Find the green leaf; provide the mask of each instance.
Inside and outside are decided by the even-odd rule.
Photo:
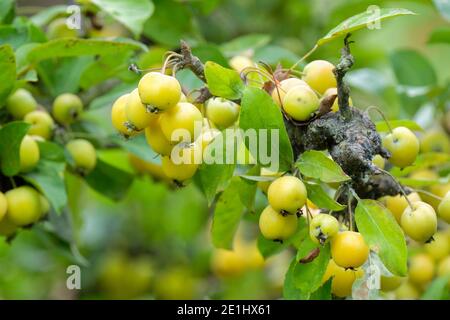
[[[443,276],[435,278],[432,282],[432,283],[428,285],[426,290],[423,294],[421,298],[421,300],[448,300],[449,298],[449,282],[450,276],[446,275],[448,276]]]
[[[346,206],[338,203],[326,193],[326,191],[318,184],[313,183],[305,182],[305,185],[307,190],[308,198],[316,205],[321,208],[328,209],[334,211],[340,211],[346,208]]]
[[[285,277],[283,289],[283,298],[287,300],[308,300],[309,298],[309,294],[301,293],[303,292],[296,287],[295,278],[295,272],[296,266],[298,262],[295,257],[290,264],[288,271],[286,272]]]
[[[221,48],[224,53],[229,56],[234,56],[242,53],[248,50],[255,50],[264,46],[268,44],[271,40],[269,35],[261,34],[249,34],[234,39],[222,45]]]
[[[36,168],[31,172],[23,176],[23,178],[40,190],[46,197],[49,201],[56,212],[60,213],[67,203],[67,197],[63,175],[65,164],[64,162],[44,161],[41,160]]]
[[[279,166],[273,171],[286,171],[291,169],[293,161],[293,150],[284,124],[282,115],[279,108],[275,104],[272,99],[264,90],[253,87],[249,87],[245,89],[241,105],[241,111],[239,123],[241,129],[245,131],[256,130],[255,137],[257,141],[257,148],[250,148],[249,151],[261,166]],[[267,139],[260,140],[261,136],[264,132],[259,130],[267,130]],[[269,159],[277,163],[267,163],[267,156],[274,159]],[[274,133],[278,133],[278,140],[272,137]],[[266,155],[261,154],[262,150],[266,150]],[[266,142],[266,146],[261,146],[262,142]],[[249,139],[245,139],[248,147]]]
[[[133,33],[135,37],[139,36],[142,32],[145,21],[153,14],[154,8],[153,2],[149,0],[92,0],[92,3],[96,5],[126,27]]]
[[[254,181],[243,179],[240,176],[239,180],[240,182],[238,186],[239,188],[239,193],[241,202],[249,211],[253,213],[254,211],[254,206],[257,188],[257,183]],[[246,172],[249,174],[258,174],[260,171],[260,167],[256,165]]]
[[[393,69],[398,83],[404,86],[411,86],[415,87],[432,86],[436,85],[437,81],[437,75],[431,63],[421,54],[415,50],[405,49],[402,49],[392,52],[389,57]],[[414,65],[414,68],[410,67]]]
[[[414,121],[410,120],[391,120],[393,121],[389,121],[389,125],[384,121],[380,121],[375,123],[377,132],[390,132],[389,127],[390,126],[393,129],[402,126],[414,131],[424,131],[423,128]]]
[[[116,41],[93,39],[61,38],[34,46],[28,51],[27,58],[30,63],[35,63],[47,59],[63,57],[69,57],[85,55],[95,55],[118,54],[127,51],[134,51],[142,49],[142,47],[136,43],[127,41]]]
[[[433,2],[436,7],[440,13],[446,20],[450,21],[450,3],[446,0],[433,0]]]
[[[96,166],[92,172],[86,177],[86,181],[90,187],[102,194],[116,201],[121,199],[125,197],[129,188],[133,181],[133,175],[106,163],[98,159]]]
[[[46,141],[38,141],[38,143],[40,151],[40,159],[58,162],[64,162],[66,158],[65,157],[64,148],[63,148],[59,145],[55,143]]]
[[[196,56],[202,61],[212,61],[222,66],[227,67],[228,67],[228,61],[224,56],[217,45],[211,44],[200,44],[192,48],[192,53]]]
[[[234,164],[210,164],[202,163],[194,177],[196,183],[205,195],[209,205],[214,199],[216,194],[221,186],[226,182],[232,177],[235,166]]]
[[[212,227],[212,242],[216,248],[232,249],[234,236],[242,216],[244,207],[240,200],[238,183],[239,185],[239,177],[234,177],[229,185],[220,196],[217,201],[214,213]]]
[[[154,0],[153,2],[155,6],[154,14],[145,22],[144,27],[143,34],[158,43],[172,47],[180,45],[179,44],[180,39],[192,38],[193,26],[192,14],[187,3],[171,0]]]
[[[65,5],[56,5],[41,10],[36,14],[31,17],[30,20],[37,26],[42,28],[43,27],[57,17],[61,15],[66,15],[67,13],[67,8],[69,8]]]
[[[20,169],[20,145],[30,126],[29,124],[22,122],[14,121],[16,122],[11,122],[3,126],[0,130],[0,160],[1,170],[4,175],[8,176],[12,176],[18,173]]]
[[[16,64],[14,52],[11,46],[7,45],[2,45],[0,48],[0,106],[2,106],[4,102],[14,87],[15,82],[16,78]]]
[[[310,300],[332,300],[331,290],[332,288],[332,279],[331,278],[325,282],[321,287],[311,294],[309,301]]]
[[[268,45],[256,51],[253,60],[256,62],[262,61],[271,65],[276,65],[280,63],[285,66],[289,66],[293,64],[298,61],[300,57],[292,52],[282,47],[272,45]]]
[[[328,265],[331,256],[329,244],[320,247],[311,240],[308,235],[301,244],[298,250],[296,258],[297,261],[307,256],[313,249],[320,248],[320,253],[311,262],[303,263],[297,263],[294,270],[294,276],[295,286],[303,292],[309,294],[315,292],[322,284],[322,280]]]
[[[0,2],[0,24],[6,24],[11,23],[14,17],[15,13],[15,1],[13,0],[3,0],[1,1]]]
[[[388,270],[394,274],[400,276],[405,276],[407,271],[407,250],[404,233],[390,212],[378,202],[373,200],[360,200],[356,208],[355,218],[358,229],[371,249],[377,253]]]
[[[366,27],[369,29],[377,23],[385,19],[394,17],[402,15],[414,15],[415,13],[409,10],[400,8],[383,8],[379,10],[370,11],[368,10],[359,14],[353,16],[347,19],[331,30],[325,36],[318,40],[317,45],[322,45],[339,37],[344,35]]]
[[[434,29],[429,37],[428,42],[430,44],[441,43],[450,44],[450,27],[440,27],[442,28],[438,28]]]
[[[311,150],[303,153],[299,158],[296,165],[302,174],[308,177],[317,179],[323,182],[329,183],[334,182],[341,182],[346,181],[350,179],[343,171],[341,167],[331,159],[327,157],[324,153],[319,151]]]
[[[217,96],[232,100],[241,98],[243,91],[245,87],[239,75],[236,71],[222,67],[223,66],[211,61],[206,62],[204,71],[209,91],[215,96]]]

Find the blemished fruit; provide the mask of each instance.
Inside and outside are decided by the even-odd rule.
[[[24,121],[32,125],[31,126],[28,131],[28,135],[36,135],[41,137],[47,140],[51,138],[53,132],[54,124],[53,118],[46,111],[36,110],[29,113],[24,117]]]
[[[65,18],[59,18],[54,20],[47,26],[47,30],[46,34],[49,40],[50,39],[51,40],[59,38],[73,37],[77,37],[78,35],[77,30],[75,29],[71,29],[67,26],[67,22]]]
[[[96,151],[92,143],[87,140],[83,139],[75,139],[70,141],[66,144],[66,148],[68,152],[72,158],[75,169],[79,171],[80,173],[85,174],[89,173],[95,167],[97,162],[97,158]]]
[[[416,241],[421,242],[426,242],[430,240],[432,236],[436,233],[437,229],[437,219],[436,214],[433,208],[428,204],[424,202],[420,201],[412,202],[412,208],[408,206],[405,210],[401,217],[400,225],[406,234],[411,238]]]
[[[398,127],[393,129],[392,133],[389,134],[383,138],[383,144],[386,149],[392,154],[389,160],[392,164],[398,167],[403,168],[413,164],[418,154],[419,150],[419,142],[417,138],[413,132],[409,129],[405,127]]]
[[[424,253],[421,253],[414,256],[410,259],[408,271],[408,276],[410,281],[414,284],[420,286],[424,286],[432,280],[435,273],[435,264],[433,260],[429,255]]]
[[[197,138],[195,134],[201,134],[201,129],[203,125],[203,118],[201,113],[192,103],[180,102],[175,106],[160,115],[160,126],[166,138],[167,139],[172,142],[192,142]],[[195,132],[196,127],[200,128],[199,132]],[[176,130],[180,130],[177,133]]]
[[[279,212],[285,211],[289,213],[294,214],[305,205],[307,197],[307,192],[305,187],[302,181],[296,177],[290,176],[285,176],[278,178],[271,183],[268,189],[268,200],[271,207],[275,210]]]
[[[444,258],[450,254],[450,240],[447,234],[443,232],[437,232],[433,237],[434,240],[424,245],[425,250],[432,258],[436,260],[440,260]]]
[[[303,80],[314,90],[321,94],[325,94],[324,93],[327,89],[337,87],[337,83],[333,71],[335,67],[332,63],[324,60],[316,60],[311,62],[306,65],[303,71]]]
[[[355,280],[363,276],[364,272],[362,269],[358,269],[354,270],[346,269],[339,266],[335,263],[333,259],[330,259],[325,273],[322,280],[323,283],[327,281],[333,276],[331,287],[332,294],[338,297],[346,297],[352,295],[352,287]]]
[[[146,140],[149,145],[156,153],[167,156],[170,155],[172,148],[170,141],[166,138],[161,129],[159,115],[151,121],[149,125],[145,130],[145,134]]]
[[[318,110],[319,106],[319,100],[317,96],[314,91],[307,87],[308,86],[300,85],[289,90],[283,99],[283,108],[287,114],[295,120],[300,121],[305,121],[311,118],[314,113]]]
[[[395,290],[401,286],[405,279],[405,278],[397,276],[391,276],[389,277],[385,276],[381,276],[380,279],[380,287],[382,291],[387,292]]]
[[[76,95],[69,93],[65,93],[60,95],[54,100],[52,113],[55,120],[61,124],[66,125],[72,124],[74,122],[78,119],[83,110],[83,104],[80,98]]]
[[[281,106],[283,99],[289,90],[293,88],[294,87],[301,85],[305,86],[309,88],[308,84],[304,81],[300,79],[296,78],[289,78],[284,80],[283,80],[279,83],[278,88],[274,88],[274,89],[271,94],[274,101],[278,106]]]
[[[229,64],[232,68],[238,72],[242,72],[245,68],[252,67],[256,66],[255,65],[251,59],[249,57],[241,55],[240,55],[232,57],[229,61]]]
[[[125,109],[126,113],[127,122],[126,126],[132,130],[139,131],[145,129],[157,115],[149,112],[142,102],[139,96],[138,89],[134,89],[129,95]]]
[[[40,157],[40,152],[39,147],[36,141],[30,136],[26,135],[23,139],[20,146],[20,172],[26,172],[30,171],[35,168],[39,161]]]
[[[395,290],[395,295],[397,299],[402,300],[414,300],[419,298],[420,294],[419,290],[409,281],[404,281],[396,291]]]
[[[440,203],[438,207],[438,214],[441,219],[448,223],[450,223],[450,190],[445,196]]]
[[[15,119],[20,120],[24,118],[27,114],[37,109],[37,103],[31,93],[25,89],[21,89],[17,89],[14,93],[9,96],[6,101],[6,109]]]
[[[207,118],[213,122],[216,127],[220,128],[227,128],[235,123],[239,116],[240,106],[234,102],[223,98],[218,97],[214,97],[205,102],[206,114]]]
[[[325,244],[329,239],[333,237],[338,233],[339,229],[339,223],[336,218],[328,214],[318,214],[311,220],[310,225],[310,231],[309,231],[311,239],[315,242],[319,244]]]
[[[432,130],[425,133],[422,137],[420,141],[420,149],[422,153],[431,152],[435,152],[450,153],[450,141],[448,137],[445,132],[438,130]]]
[[[376,166],[381,169],[384,169],[385,165],[385,160],[382,156],[377,154],[372,159],[372,163]]]
[[[408,205],[408,203],[404,196],[401,194],[394,196],[386,196],[380,199],[384,204],[388,210],[392,213],[398,223],[400,223],[401,217]],[[410,202],[422,201],[418,193],[416,192],[411,192],[411,193],[407,195],[408,198]]]
[[[296,214],[290,214],[284,215],[274,210],[271,206],[267,206],[263,211],[260,216],[259,221],[259,227],[262,234],[266,239],[273,240],[277,240],[281,241],[287,239],[295,233],[297,229],[298,220]]]
[[[111,110],[111,115],[112,123],[114,127],[118,132],[127,137],[135,135],[138,131],[134,131],[126,126],[126,123],[128,120],[126,112],[126,106],[129,98],[129,94],[124,94],[117,99],[114,103]]]
[[[7,210],[7,200],[5,196],[1,191],[0,193],[0,222],[3,219],[6,214]]]
[[[181,87],[178,81],[175,77],[170,76],[157,72],[151,72],[144,75],[140,80],[138,86],[138,90],[140,98],[143,104],[160,111],[163,111],[173,107],[180,101],[181,95]]]
[[[357,268],[361,266],[367,259],[369,255],[369,248],[361,234],[357,232],[351,231],[345,231],[339,233],[332,238],[331,243],[331,256],[338,266],[345,268]]]
[[[198,168],[198,164],[192,163],[185,163],[175,164],[167,155],[162,158],[162,169],[165,175],[170,178],[176,181],[181,182],[189,179],[193,177],[196,172]]]
[[[337,88],[333,87],[335,88],[330,88],[325,91],[322,98],[325,98],[332,95],[337,95]],[[338,98],[336,97],[331,109],[332,112],[337,112],[339,109]],[[353,102],[351,98],[349,96],[349,105],[352,106],[353,106]]]
[[[31,187],[27,186],[22,186],[8,191],[5,194],[8,204],[7,217],[11,223],[17,226],[24,226],[29,225],[35,222],[40,218],[42,210],[41,206],[41,202],[39,197],[39,193]]]

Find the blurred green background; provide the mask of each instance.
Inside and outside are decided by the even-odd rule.
[[[180,298],[263,298],[280,298],[285,273],[293,253],[284,252],[271,258],[263,264],[255,252],[258,235],[256,224],[251,223],[266,200],[259,190],[256,213],[247,213],[240,227],[237,246],[241,253],[231,257],[213,249],[209,238],[210,214],[204,197],[194,184],[182,189],[172,189],[158,174],[158,169],[128,155],[125,150],[99,150],[100,159],[120,166],[127,171],[139,173],[122,201],[116,202],[94,191],[81,179],[68,173],[66,179],[70,205],[62,217],[50,216],[51,221],[20,232],[10,244],[0,238],[0,299],[25,299]],[[154,0],[154,13],[146,23],[142,40],[151,50],[134,60],[142,67],[159,65],[165,50],[176,48],[180,39],[186,39],[200,57],[209,58],[217,51],[227,59],[239,54],[247,55],[255,61],[261,60],[273,65],[279,61],[289,67],[312,48],[317,40],[342,21],[374,4],[383,7],[400,7],[415,11],[417,15],[381,22],[380,29],[359,31],[351,37],[355,42],[352,47],[356,62],[349,76],[354,104],[361,107],[376,105],[391,118],[413,118],[425,127],[434,126],[448,105],[448,99],[442,97],[450,81],[450,47],[448,41],[432,39],[437,29],[449,29],[449,22],[438,11],[432,1],[300,0],[238,0],[184,1]],[[93,101],[101,106],[90,110],[85,117],[92,124],[86,128],[100,138],[113,132],[109,119],[110,99]],[[70,1],[18,1],[17,14],[33,16],[52,5],[69,5]],[[112,78],[123,80],[125,89],[135,85],[136,78],[127,72],[130,57],[116,57],[113,63],[121,72],[113,73]],[[334,63],[338,61],[342,42],[338,40],[319,48],[309,59],[326,59]],[[128,32],[104,15],[101,28],[95,36],[129,36]],[[66,267],[72,264],[81,266],[81,290],[67,290],[66,285]],[[178,75],[182,82],[192,89],[199,85],[192,75],[182,72]],[[80,91],[97,84],[86,80]],[[247,35],[258,35],[250,38],[239,38]]]

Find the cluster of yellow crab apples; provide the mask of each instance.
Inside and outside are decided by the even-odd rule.
[[[8,97],[6,103],[6,108],[12,120],[21,121],[29,124],[28,132],[23,138],[20,144],[19,150],[20,170],[19,174],[26,174],[36,170],[41,157],[39,143],[52,140],[57,125],[66,127],[75,122],[83,110],[83,105],[79,97],[70,93],[61,94],[54,100],[51,113],[37,103],[31,92],[23,88],[19,88]],[[48,200],[40,191],[28,184],[17,186],[15,177],[11,177],[11,189],[0,193],[0,234],[9,237],[15,234],[19,228],[28,226],[42,219],[50,210],[50,204]],[[64,145],[70,158],[75,171],[86,174],[96,166],[96,152],[94,147],[87,139],[71,139]]]
[[[183,93],[180,84],[176,78],[159,72],[149,72],[140,79],[138,87],[130,93],[123,95],[116,100],[112,107],[112,122],[117,131],[128,137],[144,132],[149,145],[154,151],[162,156],[162,169],[165,175],[175,181],[181,183],[191,178],[197,171],[201,159],[196,159],[196,154],[202,155],[203,151],[214,138],[220,133],[219,129],[223,129],[232,126],[238,119],[240,106],[234,102],[223,98],[214,97],[202,104],[196,104],[189,102]],[[180,157],[180,161],[174,161],[174,153]],[[195,127],[201,127],[198,133]]]

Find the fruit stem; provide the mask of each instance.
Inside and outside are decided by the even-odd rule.
[[[291,73],[293,69],[294,70],[297,66],[300,63],[309,57],[318,47],[317,43],[313,48],[309,51],[299,60],[292,66],[291,66],[289,70]]]
[[[416,191],[414,192],[425,194],[438,200],[441,201],[443,200],[443,198],[432,193],[422,189],[413,189],[413,191]]]
[[[9,179],[11,183],[11,184],[15,190],[16,186],[17,188],[15,181],[13,177],[9,177]]]
[[[393,132],[392,128],[384,113],[377,107],[375,106],[369,106],[366,110],[366,111],[368,114],[370,110],[374,110],[378,112],[382,117],[387,126],[390,133],[392,134]]]
[[[380,168],[376,168],[381,172],[382,172],[391,178],[398,186],[400,191],[404,197],[407,202],[409,207],[412,209],[413,209],[412,204],[407,195],[403,187],[395,178],[392,174],[385,170]]]

